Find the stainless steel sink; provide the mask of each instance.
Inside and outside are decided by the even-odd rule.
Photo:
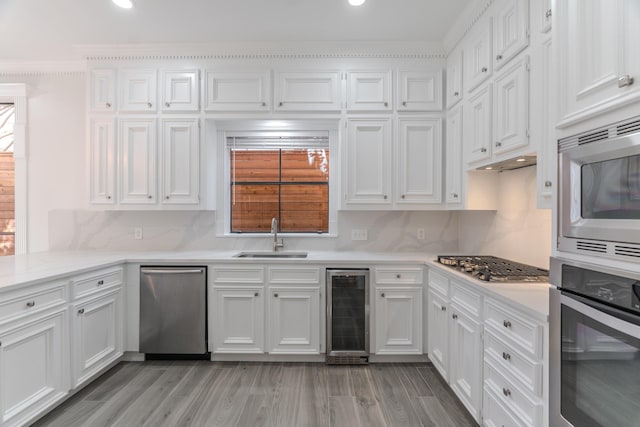
[[[234,255],[233,257],[242,258],[298,258],[307,258],[308,252],[282,252],[260,251],[251,251],[249,252],[241,252]]]

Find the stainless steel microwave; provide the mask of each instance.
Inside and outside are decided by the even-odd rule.
[[[559,165],[560,185],[558,198],[559,202],[559,233],[558,240],[559,250],[618,258],[633,261],[640,259],[640,118],[606,127],[559,141]]]

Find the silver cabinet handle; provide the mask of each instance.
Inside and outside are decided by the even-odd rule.
[[[503,388],[503,394],[508,397],[511,395],[511,391],[507,388]]]
[[[385,195],[382,197],[386,200],[388,197],[389,196]]]
[[[487,150],[485,147],[482,147],[480,150],[480,152],[484,153],[488,151]]]
[[[104,280],[99,280],[97,283],[98,286],[100,286],[104,284]]]
[[[446,311],[446,306],[441,306],[441,311]]]
[[[83,307],[82,309],[80,309],[78,310],[78,314],[84,314],[85,310]]]
[[[402,278],[401,277],[401,274],[397,274],[396,277],[398,279]]]
[[[152,199],[152,195],[148,195],[148,197],[147,195],[148,199]]]
[[[109,201],[111,198],[111,196],[109,195],[106,197]]]
[[[405,100],[404,102],[403,100],[402,105],[406,107],[407,106],[407,102]]]
[[[552,15],[552,10],[550,9],[548,9],[545,14],[545,16],[547,19],[551,17]]]
[[[502,354],[502,358],[507,361],[511,359],[511,355],[509,353],[503,352]]]
[[[169,102],[165,102],[165,106],[168,107],[170,107],[170,103]]]
[[[150,269],[141,269],[141,274],[192,274],[196,273],[200,274],[203,273],[203,269],[154,269],[148,268]]]
[[[500,60],[504,57],[501,55],[497,55],[496,58],[496,60]]]
[[[453,315],[452,313],[452,317],[455,321],[458,317],[458,315],[454,313]]]
[[[170,199],[170,197],[168,194],[166,197],[165,195],[165,199],[168,199],[166,200]]]
[[[495,144],[496,147],[501,147],[502,145],[503,144],[499,141],[496,141]]]
[[[486,67],[482,67],[481,72],[485,73],[488,72],[488,68]]]
[[[452,198],[457,198],[460,196],[456,193],[451,193]]]
[[[457,92],[454,92],[454,96],[457,97],[459,96],[459,92],[455,91]]]
[[[283,102],[279,102],[278,106],[281,107],[283,106]]]
[[[36,305],[35,301],[28,301],[26,304],[27,307],[31,308],[35,306]]]
[[[400,198],[405,199],[405,195],[404,194],[400,196],[402,197]]]
[[[385,298],[383,297],[385,297],[385,293],[381,293],[381,297]]]
[[[152,103],[148,102],[148,104],[147,102],[148,108],[152,108]]]
[[[266,106],[266,102],[262,102],[261,105],[261,106],[265,107]]]
[[[276,299],[278,297],[278,293],[275,293],[274,296]]]
[[[548,188],[548,187],[552,187],[552,182],[548,180],[546,182],[545,180],[544,186]]]
[[[634,79],[632,76],[628,75],[624,75],[618,78],[618,87],[621,88],[632,85],[634,83]]]
[[[503,326],[506,328],[511,328],[512,325],[510,321],[504,320],[503,322]]]
[[[107,102],[106,105],[107,108],[110,108],[111,107],[111,103]]]
[[[387,107],[388,105],[388,103],[386,102],[384,102],[384,106]]]
[[[257,293],[256,291],[254,294],[255,297],[258,297],[259,295],[258,291]]]

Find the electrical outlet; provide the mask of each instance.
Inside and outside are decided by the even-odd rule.
[[[417,231],[417,239],[420,240],[424,240],[425,238],[425,229],[423,228],[418,228]]]
[[[134,228],[134,239],[137,240],[142,240],[143,238],[143,231],[142,227],[138,227]]]
[[[363,241],[368,239],[367,233],[367,229],[353,229],[352,232],[351,236],[352,240],[359,240]]]

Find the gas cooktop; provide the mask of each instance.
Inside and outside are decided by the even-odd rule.
[[[437,261],[442,264],[473,276],[480,280],[491,282],[548,282],[548,270],[543,269],[492,256],[461,256],[439,255]]]

